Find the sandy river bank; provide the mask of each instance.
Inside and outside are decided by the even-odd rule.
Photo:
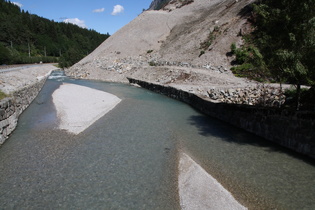
[[[107,113],[113,109],[121,100],[115,95],[102,91],[78,85],[63,83],[52,95],[54,104],[56,108],[59,121],[59,128],[67,131],[71,133],[78,134],[82,132]],[[181,209],[246,209],[245,207],[238,203],[228,191],[216,180],[186,154],[182,153],[180,156],[178,172],[179,172],[178,185]]]

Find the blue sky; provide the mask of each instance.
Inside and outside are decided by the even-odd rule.
[[[58,22],[67,21],[89,29],[93,29],[101,33],[107,33],[112,34],[132,20],[141,13],[143,9],[147,9],[152,1],[153,0],[79,0],[75,1],[63,0],[10,0],[24,10],[42,17]]]

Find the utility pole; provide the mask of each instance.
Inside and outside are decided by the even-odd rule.
[[[44,48],[44,54],[46,58],[46,45]]]
[[[62,55],[61,52],[61,48],[59,52],[61,58]]]
[[[11,44],[11,49],[13,49],[13,42],[11,41],[10,40]]]

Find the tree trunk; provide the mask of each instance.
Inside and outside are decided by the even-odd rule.
[[[314,107],[313,111],[315,112],[315,85],[312,85],[309,91],[310,91],[311,95],[310,93],[311,97],[311,99],[313,103],[313,109]]]
[[[297,84],[297,90],[296,95],[297,93],[296,106],[296,107],[297,112],[300,108],[300,104],[301,92],[301,85],[299,84]]]

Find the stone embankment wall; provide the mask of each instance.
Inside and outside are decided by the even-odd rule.
[[[253,87],[222,89],[212,89],[208,91],[209,98],[217,102],[227,103],[231,104],[235,104],[256,105],[266,107],[281,107],[285,102],[285,97],[284,93],[280,88],[261,85],[256,86],[258,87]]]
[[[191,105],[193,107],[208,115],[224,121],[276,143],[293,150],[311,157],[315,159],[315,116],[304,112],[293,112],[276,108],[251,106],[252,105],[246,105],[222,103],[215,103],[200,97],[192,93],[177,89],[173,87],[150,83],[130,78],[128,78],[129,82],[158,93],[163,94]]]
[[[0,145],[3,144],[8,137],[13,131],[16,127],[17,126],[18,118],[23,111],[28,107],[35,98],[43,86],[46,80],[46,76],[45,78],[42,78],[36,83],[26,87],[21,90],[14,92],[11,97],[6,98],[0,101]]]

